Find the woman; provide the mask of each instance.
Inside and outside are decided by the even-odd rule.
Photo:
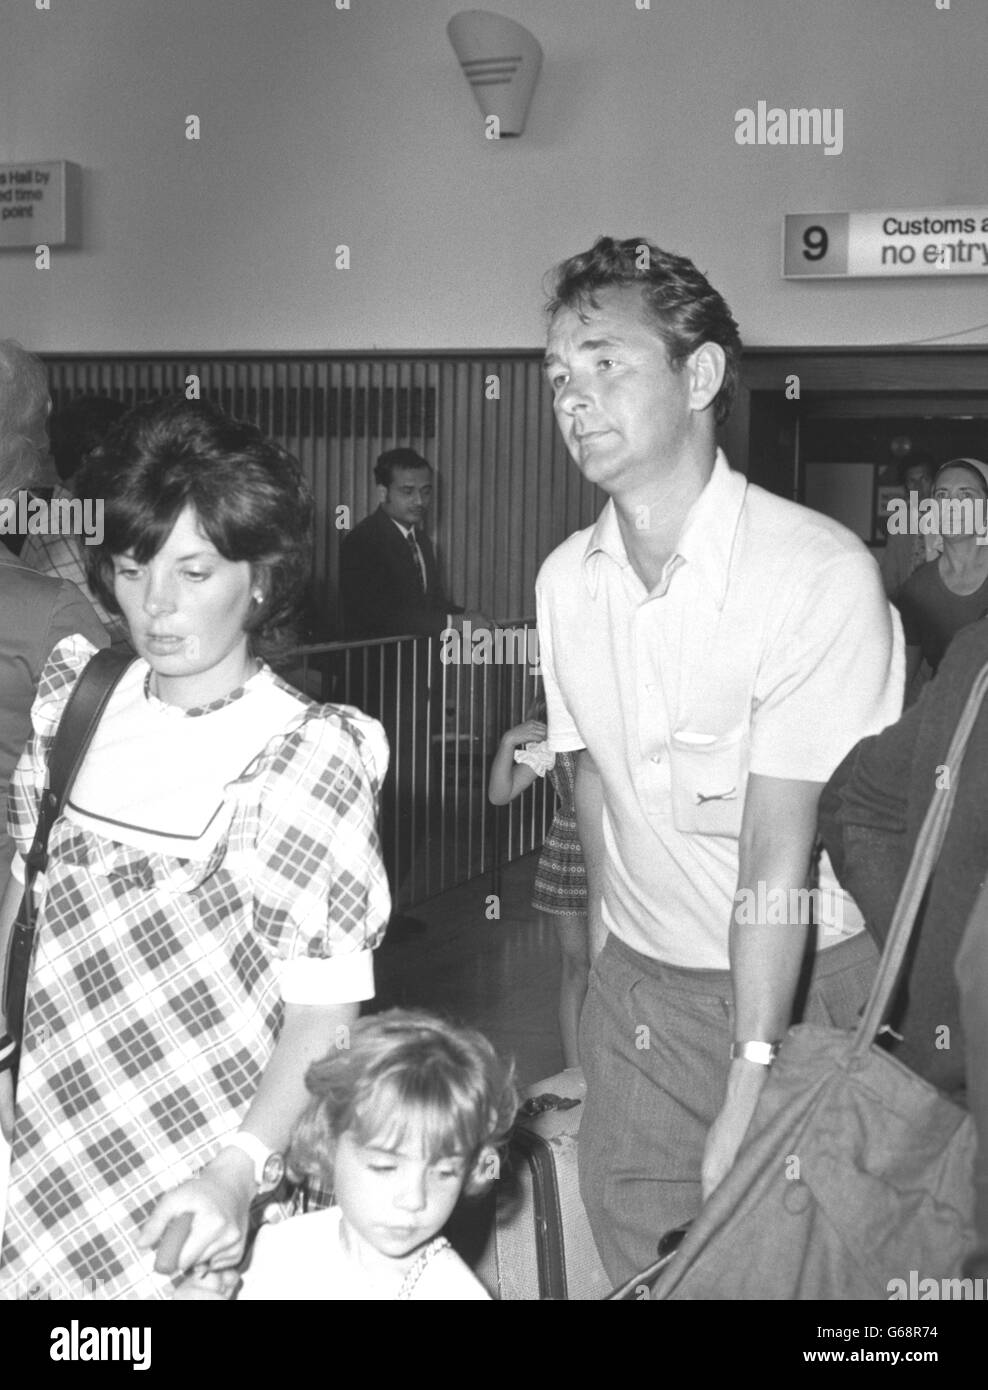
[[[985,513],[988,508],[988,486],[983,465],[972,459],[954,459],[942,465],[934,477],[932,498],[941,513],[942,554],[913,572],[900,589],[896,601],[902,615],[907,646],[907,690],[924,657],[934,674],[951,640],[960,629],[988,614],[988,537],[985,532]]]
[[[203,404],[178,401],[141,406],[119,424],[87,464],[86,495],[105,499],[104,543],[87,556],[91,584],[106,604],[124,614],[137,655],[111,697],[62,817],[53,828],[13,1119],[9,1072],[0,1074],[1,1107],[14,1135],[0,1296],[167,1297],[172,1283],[153,1271],[151,1250],[175,1216],[192,1215],[178,1265],[229,1268],[241,1258],[250,1200],[277,1175],[277,1155],[306,1101],[304,1074],[309,1062],[341,1044],[373,986],[371,951],[380,941],[390,908],[375,826],[375,798],[388,760],[383,730],[353,708],[315,705],[275,676],[259,657],[283,633],[307,577],[311,505],[294,460],[254,430]],[[15,775],[11,826],[22,854],[31,842],[47,751],[70,693],[93,648],[72,638],[58,646],[46,669],[33,712],[34,733]]]

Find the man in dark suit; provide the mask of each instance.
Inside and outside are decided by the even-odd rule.
[[[341,545],[340,576],[344,636],[348,641],[399,636],[420,639],[365,649],[366,658],[357,649],[351,661],[348,697],[384,724],[391,747],[390,769],[382,790],[381,819],[383,851],[394,903],[411,869],[416,849],[428,827],[428,801],[438,806],[439,780],[434,735],[444,727],[439,682],[433,679],[437,644],[425,641],[469,617],[477,628],[489,621],[450,602],[443,589],[433,547],[423,528],[433,492],[432,465],[410,448],[388,450],[379,457],[374,472],[380,506],[347,535]],[[406,927],[412,919],[393,919],[393,926]],[[413,880],[409,890],[414,895],[423,883]]]
[[[380,505],[345,538],[341,547],[341,588],[345,638],[355,640],[377,637],[414,635],[437,636],[448,624],[448,614],[463,614],[463,609],[449,602],[441,586],[434,550],[428,536],[421,529],[433,494],[432,466],[412,449],[402,448],[387,451],[378,458],[374,473]]]

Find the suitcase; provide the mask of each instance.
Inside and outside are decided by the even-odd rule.
[[[607,1297],[612,1287],[598,1256],[578,1189],[577,1142],[585,1092],[583,1071],[574,1067],[540,1082],[523,1092],[522,1104],[494,1193],[474,1209],[472,1241],[462,1228],[447,1233],[493,1297],[505,1301],[536,1300],[598,1300]],[[525,1115],[526,1103],[537,1102],[538,1114]]]

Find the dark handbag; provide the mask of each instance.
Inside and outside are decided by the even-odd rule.
[[[49,753],[46,786],[41,799],[35,836],[26,858],[26,883],[16,920],[11,929],[4,978],[4,1007],[8,1034],[19,1044],[22,1040],[26,996],[36,937],[33,891],[35,878],[47,868],[47,846],[51,829],[61,812],[113,689],[133,657],[111,649],[103,649],[95,654],[80,676],[63,712],[55,738]],[[17,1078],[16,1058],[12,1070],[15,1087]]]
[[[988,665],[976,677],[945,760],[952,773],[950,786],[933,793],[899,897],[871,994],[858,1027],[852,1031],[801,1024],[790,1029],[770,1073],[734,1166],[700,1211],[674,1257],[659,1272],[653,1267],[627,1286],[647,1284],[659,1273],[651,1297],[657,1300],[883,1300],[918,1297],[944,1280],[956,1280],[973,1245],[975,1130],[969,1114],[875,1043],[892,1000],[925,890],[945,837],[966,744],[988,688]]]

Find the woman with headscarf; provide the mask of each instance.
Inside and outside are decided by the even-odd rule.
[[[944,552],[912,573],[900,589],[896,601],[902,615],[907,647],[907,690],[923,658],[935,673],[952,638],[960,630],[988,614],[988,483],[986,466],[975,459],[959,458],[944,463],[938,470],[933,481],[932,502],[938,513]]]

